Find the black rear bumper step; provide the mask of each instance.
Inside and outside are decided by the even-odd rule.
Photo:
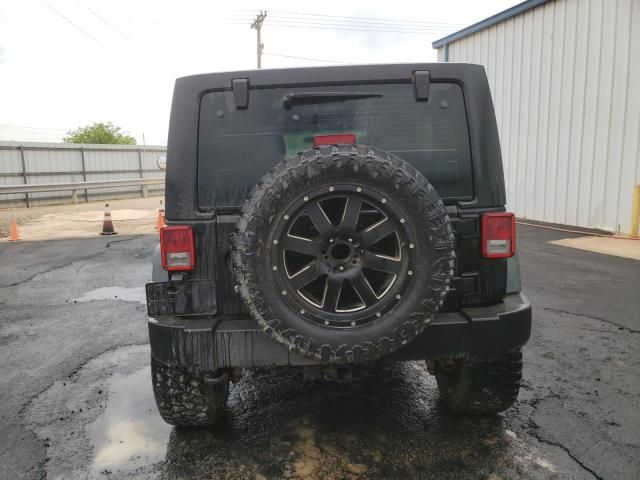
[[[157,361],[170,366],[182,366],[198,371],[213,371],[226,368],[276,366],[315,365],[320,363],[295,354],[263,333],[254,320],[245,318],[221,318],[192,319],[176,317],[149,318],[149,329],[152,357]],[[517,293],[507,296],[501,304],[483,307],[465,308],[458,312],[439,314],[420,336],[400,350],[382,359],[392,361],[423,360],[452,355],[469,354],[497,354],[518,348],[526,343],[530,336],[532,312],[530,304],[524,295]]]

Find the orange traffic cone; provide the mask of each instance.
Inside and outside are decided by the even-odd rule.
[[[10,221],[10,230],[9,241],[20,241],[21,239],[17,224],[15,217],[12,217]]]
[[[117,233],[114,229],[109,208],[109,204],[105,204],[105,208],[103,224],[101,235],[113,235]]]
[[[158,209],[155,229],[158,230],[165,226],[164,208],[162,206],[162,199],[160,202],[161,207]]]

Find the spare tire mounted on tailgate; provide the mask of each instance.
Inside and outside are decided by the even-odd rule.
[[[443,304],[453,274],[454,242],[451,225],[442,201],[433,187],[414,167],[396,156],[372,147],[356,145],[335,145],[307,151],[283,161],[262,178],[244,205],[234,240],[233,262],[239,290],[251,313],[267,334],[296,352],[324,363],[335,364],[373,360],[397,350],[420,334]]]

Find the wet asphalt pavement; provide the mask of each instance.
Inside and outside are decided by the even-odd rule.
[[[501,416],[483,419],[454,417],[440,404],[435,382],[420,362],[370,366],[358,372],[356,380],[348,384],[303,382],[299,371],[292,369],[245,371],[240,382],[232,387],[227,414],[221,424],[209,429],[176,429],[163,423],[155,409],[151,390],[143,287],[150,277],[150,259],[157,238],[149,236],[0,244],[0,478],[106,479],[111,478],[269,478],[316,479],[499,478],[573,478],[634,479],[640,477],[640,262],[580,251],[546,243],[569,235],[522,226],[518,232],[524,291],[534,306],[534,331],[525,351],[524,383],[517,405]]]

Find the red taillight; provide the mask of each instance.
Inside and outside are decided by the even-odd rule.
[[[513,256],[515,252],[515,216],[511,213],[484,213],[482,216],[482,255],[486,258],[508,258]]]
[[[351,133],[346,134],[320,135],[313,137],[313,148],[319,148],[320,146],[340,144],[356,144],[356,135]]]
[[[191,270],[195,267],[194,245],[192,229],[188,226],[166,226],[161,228],[160,233],[160,239],[162,263],[164,269],[168,271],[180,271]]]

